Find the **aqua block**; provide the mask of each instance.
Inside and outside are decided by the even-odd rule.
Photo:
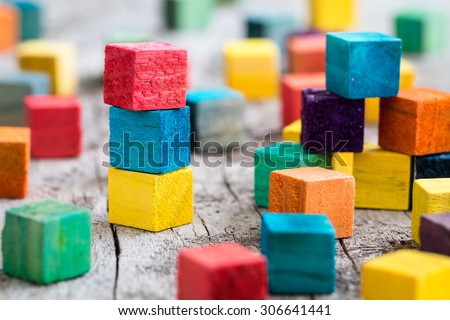
[[[326,60],[326,82],[327,90],[342,96],[348,99],[359,99],[377,97],[396,97],[399,91],[400,75],[400,63],[402,52],[402,43],[401,39],[377,33],[327,33]]]
[[[206,28],[210,21],[217,3],[217,0],[164,0],[164,10],[166,25],[169,29],[174,29],[197,30]]]
[[[261,252],[267,257],[269,273],[269,289],[271,293],[280,294],[329,294],[333,292],[335,287],[335,264],[336,248],[335,231],[327,216],[319,214],[296,214],[274,213],[264,213],[262,217],[261,236]]]
[[[110,144],[109,146],[111,166],[121,169],[156,174],[170,172],[190,165],[190,111],[189,107],[179,109],[144,111],[131,111],[115,107],[110,107]]]
[[[148,42],[152,41],[152,38],[146,30],[134,29],[118,29],[116,30],[109,31],[106,37],[106,43],[110,44],[113,43],[131,43],[144,42]]]
[[[6,210],[5,222],[2,237],[3,272],[11,276],[39,284],[47,284],[80,276],[88,272],[90,268],[91,246],[91,214],[89,210],[78,206],[53,200],[48,200],[40,202]]]
[[[6,3],[17,7],[20,12],[21,16],[21,40],[23,41],[33,39],[37,39],[41,37],[42,27],[42,11],[40,1],[32,0],[6,0]]]
[[[249,15],[247,18],[247,38],[268,38],[277,43],[280,49],[284,49],[284,43],[287,35],[295,31],[298,25],[295,15],[287,13],[273,12],[268,13],[262,13]]]

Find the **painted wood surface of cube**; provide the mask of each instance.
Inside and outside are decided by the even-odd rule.
[[[181,250],[178,256],[178,274],[177,278],[178,286],[178,299],[183,300],[260,300],[267,299],[268,294],[267,267],[267,263],[264,256],[238,244],[234,243],[222,243],[209,246],[185,249]]]
[[[295,30],[298,24],[296,17],[292,13],[271,11],[272,12],[255,12],[248,15],[246,19],[247,37],[250,38],[267,38],[273,40],[282,50],[286,35]]]
[[[36,39],[40,38],[42,30],[42,10],[40,1],[36,0],[6,0],[6,4],[7,3],[15,7],[19,10],[21,18],[20,31],[21,36],[20,37],[22,41],[32,39]]]
[[[332,155],[332,164],[331,169],[337,171],[341,172],[346,174],[353,175],[354,169],[354,156],[355,154],[351,152],[334,152]]]
[[[282,140],[284,141],[288,141],[298,143],[300,143],[301,127],[301,120],[299,119],[288,125],[283,128],[282,133]]]
[[[326,51],[326,36],[320,33],[318,34],[313,34],[290,38],[287,43],[289,72],[301,74],[306,73],[325,73]]]
[[[1,3],[0,6],[0,27],[1,31],[0,36],[0,51],[3,51],[11,49],[16,45],[20,37],[20,14],[16,8],[12,6]]]
[[[450,213],[444,213],[440,214],[432,214],[428,215],[426,214],[421,216],[421,223],[419,233],[420,233],[421,245],[420,249],[423,251],[430,252],[450,256]]]
[[[352,28],[356,22],[356,18],[357,0],[310,0],[311,26],[313,28],[324,31],[344,31]]]
[[[40,284],[46,284],[69,279],[83,275],[90,270],[91,252],[91,214],[88,209],[73,205],[52,200],[46,200],[41,202],[30,204],[17,208],[13,208],[6,211],[6,219],[2,237],[3,271],[10,276]]]
[[[206,28],[209,24],[213,16],[214,10],[216,6],[217,0],[164,0],[164,16],[167,28],[179,30],[200,30]]]

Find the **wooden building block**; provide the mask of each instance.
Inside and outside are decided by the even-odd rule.
[[[261,252],[267,257],[269,270],[269,287],[271,293],[282,294],[329,294],[333,292],[335,287],[335,275],[336,233],[327,216],[319,214],[300,214],[264,213],[262,217],[261,234]]]
[[[190,162],[190,116],[189,107],[178,109],[145,111],[137,112],[110,106],[110,159],[112,167],[140,172],[157,174],[170,172],[188,166]]]
[[[20,14],[17,9],[10,5],[0,4],[0,51],[8,50],[14,47],[17,43],[19,39],[20,35]]]
[[[371,123],[377,123],[379,122],[380,102],[380,98],[369,98],[365,99],[365,121]]]
[[[267,273],[267,263],[264,256],[238,244],[234,243],[223,243],[214,245],[180,250],[178,257],[178,271],[177,275],[178,289],[178,300],[260,300],[267,299],[268,294]]]
[[[190,223],[193,221],[193,175],[191,167],[188,167],[165,174],[147,174],[138,172],[109,168],[108,175],[109,203],[109,208],[108,219],[110,223],[156,232]]]
[[[354,159],[354,153],[350,152],[336,152],[332,154],[332,170],[338,171],[346,174],[353,175]]]
[[[419,244],[421,243],[420,234],[420,230],[421,216],[425,214],[442,214],[450,211],[450,178],[442,178],[438,179],[420,179],[415,181],[413,187],[412,219],[412,239]]]
[[[370,143],[365,143],[363,153],[354,153],[353,173],[356,183],[356,189],[355,208],[361,208],[395,210],[408,210],[410,205],[411,175],[411,157],[406,155],[381,149],[378,145]]]
[[[250,100],[273,98],[278,94],[278,82],[280,71],[279,50],[277,46],[273,41],[266,39],[256,39],[254,38],[227,43],[224,50],[226,85],[231,88],[242,92]]]
[[[0,127],[0,198],[25,198],[27,194],[28,184],[28,177],[30,157],[30,131],[28,128],[8,127]]]
[[[281,88],[282,100],[281,111],[282,125],[285,126],[301,118],[302,102],[302,90],[309,88],[324,88],[326,83],[324,73],[312,73],[310,74],[287,74],[282,77]]]
[[[17,52],[20,68],[25,71],[33,71],[44,72],[49,75],[51,83],[51,94],[68,95],[75,94],[78,88],[78,79],[76,67],[76,53],[73,44],[66,42],[42,40],[28,40],[19,45]]]
[[[357,0],[310,0],[310,4],[311,26],[312,28],[324,31],[343,31],[351,29],[354,25],[356,20],[355,16],[356,14]]]
[[[302,115],[301,113],[302,125],[301,140],[304,147],[314,152],[360,152],[363,150],[364,138],[364,99],[350,100],[321,89],[304,89],[302,95]]]
[[[164,0],[164,16],[167,28],[171,29],[192,30],[198,30],[206,28],[209,24],[213,15],[217,0]]]
[[[363,299],[370,300],[444,300],[450,299],[450,258],[432,253],[423,252],[416,250],[399,250],[365,262],[362,267],[362,286],[361,290]]]
[[[90,271],[91,245],[91,214],[88,209],[70,204],[51,200],[30,204],[20,207],[7,210],[2,239],[3,271],[10,276],[39,284],[46,284],[78,277]]]
[[[42,30],[42,13],[40,1],[34,0],[6,0],[6,4],[7,3],[15,7],[19,10],[21,19],[20,29],[21,39],[23,41],[32,39],[36,39],[40,38]]]
[[[301,127],[301,120],[299,119],[288,125],[283,128],[282,133],[282,140],[284,141],[288,141],[298,143],[300,143]]]
[[[450,178],[450,153],[444,153],[442,154],[438,154],[426,156],[420,156],[414,157],[414,179],[444,178]]]
[[[31,130],[31,156],[35,158],[72,157],[79,155],[82,150],[82,132],[81,109],[80,103],[76,97],[70,96],[29,96],[24,99],[25,110],[27,121],[27,125]]]
[[[148,32],[144,29],[116,29],[108,32],[106,36],[106,43],[110,44],[117,43],[131,43],[148,42],[152,41],[151,37]]]
[[[255,201],[258,206],[267,208],[269,205],[269,193],[270,175],[273,171],[293,168],[306,167],[317,167],[330,168],[331,159],[331,155],[307,153],[300,144],[289,142],[282,142],[263,148],[257,149],[254,155],[255,169],[255,177],[254,181],[255,185]]]
[[[111,44],[105,47],[104,94],[104,102],[121,108],[136,111],[184,108],[186,104],[187,50],[162,42],[146,42],[142,43]]]
[[[420,249],[423,251],[431,252],[440,254],[450,256],[450,213],[446,213],[444,214],[434,214],[428,215],[426,214],[421,216],[421,221],[419,233],[420,233],[421,245]]]
[[[269,207],[269,212],[294,213],[322,213],[328,216],[336,231],[336,235],[339,239],[353,236],[354,219],[355,180],[352,176],[343,173],[322,168],[311,168],[302,168],[273,171],[270,176]]]
[[[446,129],[450,126],[450,94],[430,89],[420,88],[402,89],[398,96],[394,98],[381,99],[380,121],[379,128],[379,143],[383,148],[399,152],[410,155],[428,155],[440,153],[450,152],[450,131]]]
[[[319,34],[312,34],[296,37],[292,37],[287,41],[288,59],[288,69],[290,73],[295,73],[299,74],[308,73],[325,73],[326,49],[326,38],[325,34],[317,33]]]
[[[327,40],[326,72],[327,84],[327,89],[348,99],[358,99],[380,97],[393,97],[397,95],[399,90],[400,68],[400,64],[402,49],[402,43],[401,39],[377,33],[366,32],[352,33],[346,33],[327,33]]]

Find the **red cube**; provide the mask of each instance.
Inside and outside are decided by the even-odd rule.
[[[182,250],[179,254],[178,261],[178,299],[183,300],[258,300],[267,299],[268,286],[267,263],[265,257],[260,254],[235,243],[224,243],[216,245]]]
[[[289,40],[287,45],[289,69],[291,73],[306,73],[325,72],[326,54],[326,34],[314,34],[312,35],[305,35],[293,37]]]
[[[26,111],[27,124],[31,131],[31,157],[38,158],[72,157],[80,155],[82,149],[82,137],[81,108],[79,100],[75,97],[69,96],[58,96],[51,95],[47,96],[29,96],[24,99],[24,103]]]
[[[105,49],[104,90],[104,103],[125,109],[136,111],[149,110],[158,110],[182,108],[186,107],[187,67],[187,50],[176,47],[170,44],[159,42],[147,42],[143,43],[108,44]]]

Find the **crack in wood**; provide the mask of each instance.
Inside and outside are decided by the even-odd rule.
[[[118,235],[117,230],[115,225],[111,224],[110,225],[114,242],[116,259],[116,263],[115,278],[113,290],[113,299],[117,301],[117,293],[118,283],[119,273],[120,259],[121,249]]]
[[[350,255],[345,243],[343,239],[338,239],[339,242],[346,256],[347,256],[351,263],[355,272],[357,272],[359,275],[359,270],[358,266],[352,256]]]
[[[197,213],[197,215],[199,218],[208,236],[209,241],[211,241],[211,235],[206,223],[200,214]]]
[[[258,206],[254,203],[253,204],[254,211],[255,210],[258,214],[262,219],[262,215],[261,211],[260,211]]]
[[[403,211],[403,212],[408,219],[411,220],[411,216],[409,215],[408,211]]]
[[[182,244],[183,244],[183,247],[187,247],[187,246],[184,240],[180,234],[179,235],[178,231],[174,230],[174,228],[170,228],[171,231],[180,239]]]
[[[240,202],[240,200],[236,193],[234,191],[231,187],[231,185],[228,179],[225,166],[222,166],[221,168],[222,175],[222,179],[224,184],[226,188],[236,201]]]

